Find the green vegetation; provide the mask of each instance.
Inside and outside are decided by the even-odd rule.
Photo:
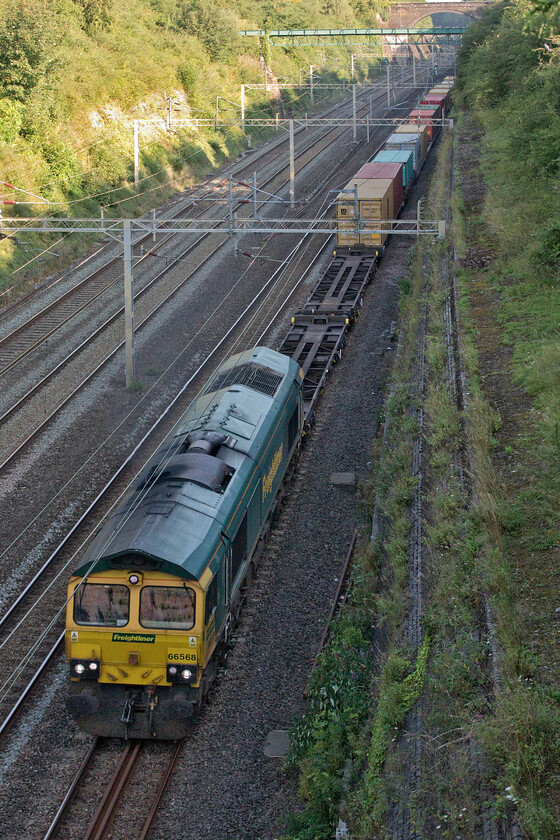
[[[560,119],[557,104],[560,94],[560,55],[556,4],[516,2],[497,8],[490,28],[484,23],[470,33],[462,52],[460,76],[462,100],[483,130],[482,172],[489,188],[484,205],[470,223],[477,242],[492,246],[491,270],[467,273],[466,282],[476,283],[477,295],[489,288],[496,303],[495,324],[497,339],[510,346],[509,369],[499,383],[501,397],[512,401],[501,412],[504,425],[493,433],[503,447],[503,456],[493,456],[502,484],[501,492],[490,486],[485,497],[494,506],[493,515],[486,518],[487,532],[494,545],[495,566],[490,581],[502,648],[505,688],[497,703],[496,713],[483,728],[482,739],[502,778],[503,789],[514,795],[526,835],[535,838],[555,838],[560,820],[560,736],[560,660],[555,630],[560,536],[560,448],[557,441],[560,418],[559,384],[560,325],[560,200],[557,187],[560,168]],[[480,336],[478,342],[485,351],[491,337]],[[504,543],[495,540],[500,525]]]
[[[18,202],[5,212],[25,216],[47,211],[41,198],[53,203],[48,212],[79,217],[98,215],[102,206],[106,215],[136,215],[164,201],[171,193],[186,186],[243,149],[246,142],[238,129],[225,133],[185,126],[168,133],[165,118],[214,117],[217,96],[224,97],[219,110],[237,110],[225,100],[239,101],[240,84],[264,82],[258,40],[239,37],[239,29],[282,26],[338,26],[371,23],[382,4],[371,0],[311,0],[271,2],[262,0],[131,0],[125,4],[109,0],[3,0],[0,24],[0,179],[20,189],[2,188],[3,197]],[[48,271],[49,263],[37,264],[37,254],[50,244],[62,260],[75,252],[79,238],[69,236],[62,242],[26,234],[0,242],[0,286],[16,284],[20,276]],[[323,63],[321,49],[272,48],[265,42],[263,46],[273,76],[299,81],[299,69]],[[322,81],[349,78],[349,49],[328,48]],[[256,113],[272,116],[281,106],[270,92],[252,91],[248,99],[248,118]],[[136,192],[133,186],[133,119],[149,120],[140,127],[140,185]],[[283,103],[295,114],[310,109],[305,90],[295,90]],[[368,74],[369,63],[357,62],[358,73]],[[267,134],[254,129],[254,143]]]
[[[391,425],[375,481],[390,528],[376,547],[375,622],[386,643],[372,680],[368,715],[358,720],[339,755],[319,737],[319,717],[299,766],[305,810],[292,837],[332,837],[339,814],[348,822],[353,839],[385,836],[390,806],[407,796],[412,820],[428,815],[433,836],[475,838],[482,795],[496,820],[515,817],[530,840],[556,840],[560,821],[560,650],[557,642],[560,572],[560,212],[558,182],[560,167],[560,42],[555,4],[516,2],[495,6],[467,34],[459,63],[459,104],[464,110],[457,127],[456,159],[472,158],[466,166],[456,163],[452,237],[459,261],[453,269],[458,280],[462,354],[469,400],[462,415],[447,391],[444,311],[447,288],[440,245],[419,253],[411,279],[403,283],[405,336],[386,409]],[[426,451],[429,459],[424,503],[428,518],[426,583],[430,602],[424,618],[425,645],[414,663],[403,632],[407,593],[411,447],[417,431],[411,411],[417,402],[410,388],[415,364],[416,332],[422,285],[428,276],[427,391],[424,402]],[[400,740],[404,714],[422,693],[424,774],[420,789],[411,792],[406,783]],[[460,486],[457,457],[462,440],[469,444],[474,494],[471,501]],[[445,144],[431,192],[431,218],[439,217],[449,151]],[[484,595],[489,594],[496,636],[484,637]],[[346,733],[350,725],[344,705],[337,704],[338,727]],[[320,784],[308,771],[328,754]],[[497,655],[501,690],[491,690]],[[480,167],[486,195],[472,186]],[[311,687],[328,695],[328,669],[324,681]],[[476,132],[476,151],[467,150]]]

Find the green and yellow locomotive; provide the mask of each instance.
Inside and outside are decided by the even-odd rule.
[[[228,359],[218,369],[156,453],[112,517],[99,531],[69,583],[66,631],[66,650],[73,684],[67,705],[81,728],[94,735],[141,738],[176,739],[186,735],[189,720],[200,705],[215,674],[249,582],[261,540],[291,458],[300,442],[303,422],[302,371],[292,359],[265,348],[256,348]]]

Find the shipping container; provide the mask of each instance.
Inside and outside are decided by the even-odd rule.
[[[426,125],[428,134],[428,140],[430,144],[440,129],[439,124],[434,124],[434,120],[440,119],[438,115],[440,110],[439,107],[431,110],[425,109],[416,109],[411,112],[409,116],[409,123],[415,125]]]
[[[425,111],[431,111],[431,110],[435,111],[437,115],[435,118],[437,119],[441,119],[441,105],[434,103],[430,103],[420,102],[418,105],[416,110]]]
[[[436,94],[440,94],[446,96],[446,105],[448,108],[450,100],[450,89],[445,86],[435,86],[429,93]]]
[[[419,133],[421,144],[421,161],[423,161],[427,154],[429,142],[428,137],[428,129],[426,125],[416,126],[418,125],[405,124],[407,125],[401,125],[396,128],[395,133],[407,134],[412,133]]]
[[[364,249],[380,249],[386,241],[391,225],[386,221],[394,218],[393,198],[394,190],[394,180],[388,179],[353,179],[337,197],[337,247],[360,247]],[[387,233],[361,233],[357,240],[355,229],[355,204],[354,189],[356,185],[357,193],[358,212],[362,220],[370,221],[375,229],[380,231],[387,230]]]
[[[374,157],[374,162],[400,162],[403,166],[402,170],[403,182],[403,186],[405,191],[412,180],[414,175],[414,152],[410,149],[383,149]]]
[[[446,95],[439,93],[434,94],[428,93],[422,98],[422,103],[427,104],[435,104],[440,105],[442,114],[444,118],[447,111],[446,103],[447,99]]]
[[[364,164],[356,174],[355,179],[389,179],[394,182],[393,205],[394,215],[398,215],[403,203],[404,198],[403,183],[403,167],[401,162],[383,162],[375,161]]]
[[[410,132],[409,134],[395,133],[389,136],[384,145],[384,149],[389,150],[398,150],[407,149],[413,152],[413,165],[415,173],[419,169],[421,162],[421,137],[416,133]]]

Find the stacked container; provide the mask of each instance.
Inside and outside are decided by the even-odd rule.
[[[441,119],[441,107],[439,104],[420,102],[418,105],[416,110],[424,111],[428,111],[433,110],[437,113],[436,119]]]
[[[394,179],[354,179],[347,186],[345,191],[339,194],[337,198],[337,247],[358,247],[379,250],[386,240],[391,226],[385,221],[394,218],[393,213]],[[387,233],[361,233],[357,238],[354,224],[355,210],[354,187],[357,186],[358,210],[361,220],[370,220],[376,230],[387,231]]]
[[[416,125],[425,125],[427,129],[428,139],[428,143],[430,144],[439,131],[439,124],[434,124],[434,120],[439,119],[440,108],[438,107],[431,109],[416,109],[411,112],[409,116],[409,124]]]
[[[402,125],[396,127],[395,134],[407,134],[414,133],[418,134],[420,141],[421,156],[420,160],[423,162],[427,154],[429,142],[428,137],[428,129],[426,125],[414,126],[410,124]]]
[[[421,139],[418,134],[412,131],[408,134],[398,133],[391,134],[384,145],[384,149],[389,150],[407,150],[413,152],[413,162],[414,172],[419,169],[421,162]]]
[[[430,92],[424,96],[422,100],[422,104],[440,105],[442,117],[444,117],[446,113],[447,109],[447,100],[448,94],[440,93],[434,93]]]
[[[414,175],[414,155],[412,149],[383,149],[375,156],[374,161],[383,163],[392,162],[398,162],[402,164],[403,189],[405,193]]]
[[[399,213],[404,201],[402,162],[385,162],[375,161],[364,164],[356,174],[354,179],[379,179],[384,180],[389,179],[393,181],[393,211],[396,217]]]

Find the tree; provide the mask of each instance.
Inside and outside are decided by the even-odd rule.
[[[83,29],[89,34],[98,29],[108,29],[112,22],[112,12],[113,0],[73,0],[77,5],[82,8],[84,24]]]
[[[226,60],[239,50],[239,40],[237,20],[233,12],[224,8],[215,0],[178,0],[177,5],[178,12],[176,24],[179,29],[185,30],[190,34],[195,36],[201,41],[211,58],[216,61]]]
[[[6,6],[4,19],[0,24],[0,95],[23,102],[30,91],[49,76],[58,66],[56,51],[58,19],[46,0],[12,0]]]

